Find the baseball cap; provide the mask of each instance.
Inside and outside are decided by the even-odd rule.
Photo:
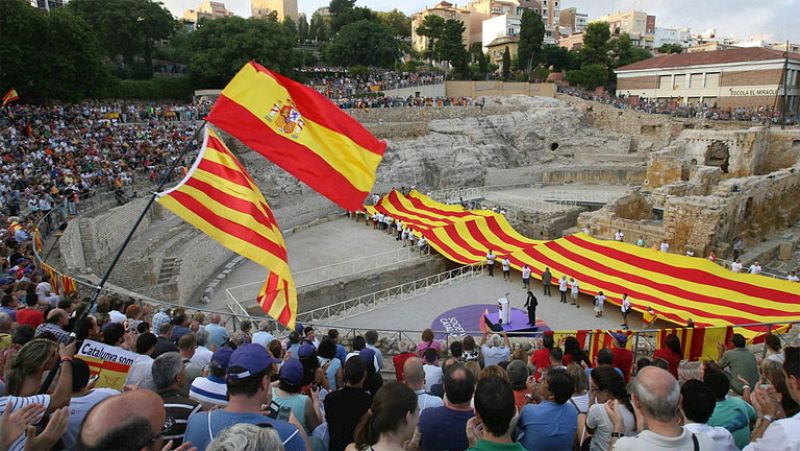
[[[235,367],[240,367],[244,369],[236,373],[228,372],[227,377],[230,379],[243,379],[263,372],[275,363],[279,363],[281,361],[274,358],[259,344],[245,344],[237,348],[231,355],[228,362],[228,369]]]
[[[627,342],[627,336],[626,334],[617,332],[618,333],[610,333],[612,332],[608,333],[618,342],[623,346],[625,346]]]
[[[295,331],[302,336],[303,336],[304,327],[300,322],[296,322]]]
[[[222,369],[227,369],[229,361],[234,350],[229,347],[219,347],[213,354],[211,360],[211,364],[216,366]]]
[[[301,360],[302,359],[309,357],[314,353],[316,349],[315,348],[312,344],[306,343],[302,345],[301,345],[298,351],[298,356]]]
[[[301,386],[304,374],[304,369],[302,364],[299,360],[293,359],[288,359],[281,367],[279,373],[280,380],[292,386]]]

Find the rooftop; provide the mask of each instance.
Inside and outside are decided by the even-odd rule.
[[[724,50],[705,52],[673,54],[658,56],[619,68],[615,71],[620,72],[640,70],[676,68],[708,65],[753,62],[782,59],[786,57],[784,51],[762,48],[733,48]],[[790,52],[789,57],[794,60],[800,60],[800,54]]]

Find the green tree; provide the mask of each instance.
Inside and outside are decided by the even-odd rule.
[[[509,79],[511,71],[511,57],[508,45],[506,46],[503,54],[502,61],[502,77],[505,82]]]
[[[529,74],[540,56],[545,30],[544,23],[540,14],[529,9],[525,9],[522,15],[521,22],[519,43],[517,55],[522,66],[521,69],[527,74]]]
[[[285,29],[287,33],[291,34],[296,42],[297,41],[298,29],[297,25],[291,17],[287,16],[283,20],[282,24]]]
[[[152,50],[155,43],[170,38],[176,30],[177,23],[171,14],[162,4],[149,0],[72,0],[67,5],[68,9],[86,21],[96,36],[99,47],[105,52],[105,56],[111,60],[119,54],[129,70],[134,69],[137,57],[143,58],[144,65],[137,70],[146,77],[152,74]]]
[[[577,61],[577,55],[575,52],[571,52],[563,47],[555,45],[545,45],[543,48],[543,53],[544,65],[548,67],[552,66],[554,71],[559,72],[566,69],[577,69],[580,67]]]
[[[652,57],[651,53],[645,49],[634,45],[628,33],[622,33],[617,39],[613,39],[610,46],[613,59],[611,63],[611,67],[616,68],[628,65]]]
[[[393,68],[400,56],[399,45],[389,29],[384,25],[378,22],[367,20],[360,21],[344,26],[336,35],[333,40],[322,47],[323,59],[329,63],[348,67],[356,65],[375,66],[387,68]]]
[[[377,21],[377,16],[373,11],[365,7],[343,7],[340,11],[334,14],[332,10],[331,13],[330,27],[333,34],[338,33],[344,26],[363,20]]]
[[[335,16],[342,13],[355,7],[356,0],[331,0],[329,6],[329,11],[332,16]]]
[[[329,26],[324,16],[317,12],[314,12],[311,19],[309,27],[309,39],[310,39],[316,42],[325,42],[329,40],[330,36]]]
[[[611,36],[608,23],[604,22],[595,22],[589,24],[587,28],[584,32],[584,44],[579,52],[581,59],[581,64],[600,64],[608,67],[609,59],[608,53],[609,51],[609,40]]]
[[[440,60],[441,58],[437,51],[437,41],[443,36],[445,27],[445,19],[437,15],[429,14],[423,20],[422,24],[417,28],[416,33],[421,36],[428,38],[427,48],[423,51],[423,57],[429,60]]]
[[[680,44],[665,43],[658,48],[658,52],[662,54],[675,54],[682,53],[684,49]]]
[[[192,55],[189,65],[189,71],[199,84],[209,88],[222,88],[247,61],[254,60],[271,69],[290,76],[293,70],[301,64],[301,55],[295,48],[295,38],[285,31],[283,25],[275,22],[255,19],[245,19],[238,17],[227,17],[208,21],[191,34],[190,45]]]
[[[606,83],[609,78],[609,72],[607,66],[600,64],[584,64],[580,69],[568,71],[566,77],[569,82],[573,85],[588,89],[593,89]]]
[[[406,38],[411,36],[411,18],[407,16],[399,10],[395,9],[389,12],[378,12],[377,14],[378,18],[393,34],[396,37]]]
[[[459,78],[469,78],[469,57],[463,42],[463,35],[465,28],[463,22],[454,19],[450,19],[445,22],[442,36],[436,43],[437,53],[442,61],[447,61],[455,71],[453,75]]]
[[[298,39],[301,44],[306,42],[309,37],[309,25],[307,20],[306,15],[301,13],[298,18],[297,27]]]

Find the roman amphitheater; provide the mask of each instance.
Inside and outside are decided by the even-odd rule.
[[[351,111],[375,135],[390,142],[373,191],[383,195],[395,188],[414,188],[443,203],[471,202],[504,211],[509,223],[521,234],[534,239],[552,239],[587,230],[594,238],[611,239],[620,230],[629,244],[643,238],[648,246],[667,241],[671,252],[704,258],[713,252],[723,266],[732,256],[732,243],[741,238],[744,244],[741,263],[761,262],[765,274],[782,278],[800,266],[800,130],[746,123],[684,119],[639,113],[558,94],[550,97],[507,96],[487,97],[485,107],[404,108]],[[271,203],[286,238],[292,270],[299,289],[299,322],[324,328],[333,327],[346,331],[379,330],[385,336],[407,333],[417,339],[419,331],[432,326],[439,332],[463,331],[466,326],[450,323],[441,313],[471,304],[493,304],[506,293],[513,306],[521,308],[525,294],[516,271],[512,283],[486,276],[481,267],[460,266],[431,251],[420,253],[360,220],[349,219],[345,213],[260,156],[230,141]],[[232,253],[157,205],[147,216],[106,287],[110,292],[152,303],[163,303],[223,313],[233,327],[243,319],[264,317],[254,300],[265,277],[264,269]],[[60,271],[72,275],[89,291],[122,243],[129,228],[148,200],[146,188],[141,188],[136,199],[118,207],[113,199],[95,199],[89,214],[74,218],[54,247],[47,261]],[[617,308],[608,308],[605,317],[593,317],[588,295],[579,310],[553,300],[540,300],[538,315],[554,330],[618,328],[622,318]],[[641,315],[633,320],[631,328],[641,327]],[[533,291],[541,294],[538,280]]]

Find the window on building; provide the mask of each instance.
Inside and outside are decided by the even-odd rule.
[[[705,88],[715,88],[719,87],[719,83],[720,73],[707,73],[706,75]]]
[[[663,75],[659,77],[659,89],[672,89],[672,76],[670,75]]]
[[[677,90],[678,89],[682,89],[686,88],[686,77],[684,74],[680,74],[675,76],[674,84],[673,88]]]
[[[692,89],[699,89],[704,87],[703,84],[703,78],[704,78],[702,73],[693,73],[690,77],[690,86],[688,86]]]

